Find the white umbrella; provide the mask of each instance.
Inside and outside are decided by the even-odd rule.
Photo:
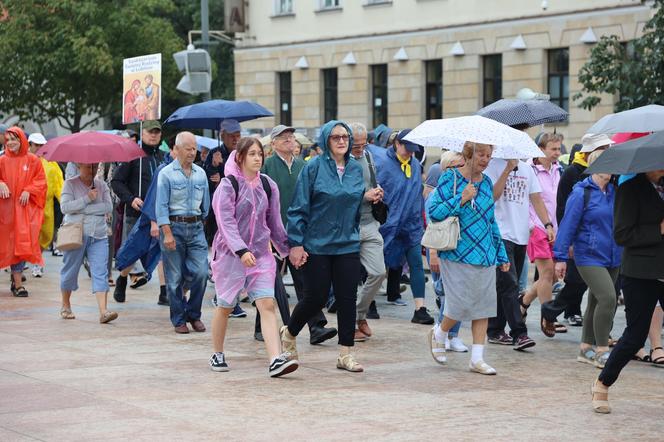
[[[642,133],[664,131],[664,106],[658,105],[647,105],[640,107],[607,115],[602,118],[588,129],[587,133],[600,134],[610,134],[624,132],[631,132]]]
[[[477,115],[464,117],[430,120],[425,121],[413,129],[404,139],[425,146],[438,147],[461,152],[466,141],[494,145],[493,157],[505,159],[526,159],[544,156],[541,151],[527,133],[517,130],[499,122]]]

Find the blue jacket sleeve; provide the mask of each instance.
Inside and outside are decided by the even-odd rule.
[[[169,214],[170,183],[166,173],[159,173],[157,180],[157,191],[155,211],[158,226],[165,225],[170,225]]]
[[[554,247],[554,257],[556,261],[567,261],[569,258],[569,248],[574,241],[583,216],[584,204],[583,200],[584,188],[577,185],[569,196],[565,206],[564,215],[559,226]]]
[[[295,189],[292,201],[287,213],[287,228],[289,247],[297,247],[303,245],[308,223],[311,206],[311,196],[314,183],[310,178],[310,173],[313,167],[318,167],[319,164],[317,159],[312,159],[305,167],[300,174],[296,182]]]
[[[441,221],[451,216],[458,216],[461,208],[461,194],[462,189],[459,188],[459,180],[457,179],[456,197],[454,194],[454,172],[449,172],[441,176],[438,187],[431,194],[427,201],[426,211],[428,219],[435,222]]]

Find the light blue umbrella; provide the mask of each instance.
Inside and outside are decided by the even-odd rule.
[[[207,148],[209,150],[213,149],[219,146],[220,142],[216,139],[215,139],[208,137],[201,136],[195,135],[197,146],[198,151],[201,151],[203,147]]]

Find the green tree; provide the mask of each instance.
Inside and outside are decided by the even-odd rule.
[[[642,36],[628,43],[622,43],[617,35],[603,36],[591,52],[590,60],[579,70],[579,80],[582,86],[582,92],[575,94],[572,98],[579,102],[579,107],[590,110],[601,102],[601,98],[596,94],[606,93],[616,95],[615,112],[650,104],[664,104],[664,40],[661,35],[664,30],[664,0],[655,0],[653,7],[655,11],[654,15],[645,25]]]
[[[192,98],[176,92],[175,87],[181,76],[171,54],[183,49],[186,43],[177,34],[170,19],[177,11],[173,0],[0,0],[0,63],[3,72],[0,84],[0,109],[13,111],[21,118],[45,122],[56,118],[63,127],[75,132],[105,117],[117,122],[121,111],[123,58],[162,52],[162,115],[166,116],[176,107],[190,102]],[[82,124],[85,115],[99,115],[95,120]]]

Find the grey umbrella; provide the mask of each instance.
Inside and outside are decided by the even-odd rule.
[[[656,132],[656,133],[620,144],[618,144],[604,152],[585,172],[586,174],[599,173],[622,174],[629,174],[646,172],[664,169],[664,132]]]
[[[551,123],[565,121],[569,115],[566,111],[548,100],[538,99],[523,100],[517,99],[501,99],[477,111],[475,115],[480,115],[510,126],[518,126],[522,125],[535,126],[546,123]]]
[[[664,106],[658,105],[647,105],[641,107],[621,112],[610,114],[603,117],[588,130],[587,133],[598,134],[610,134],[624,132],[651,132],[664,131]]]

